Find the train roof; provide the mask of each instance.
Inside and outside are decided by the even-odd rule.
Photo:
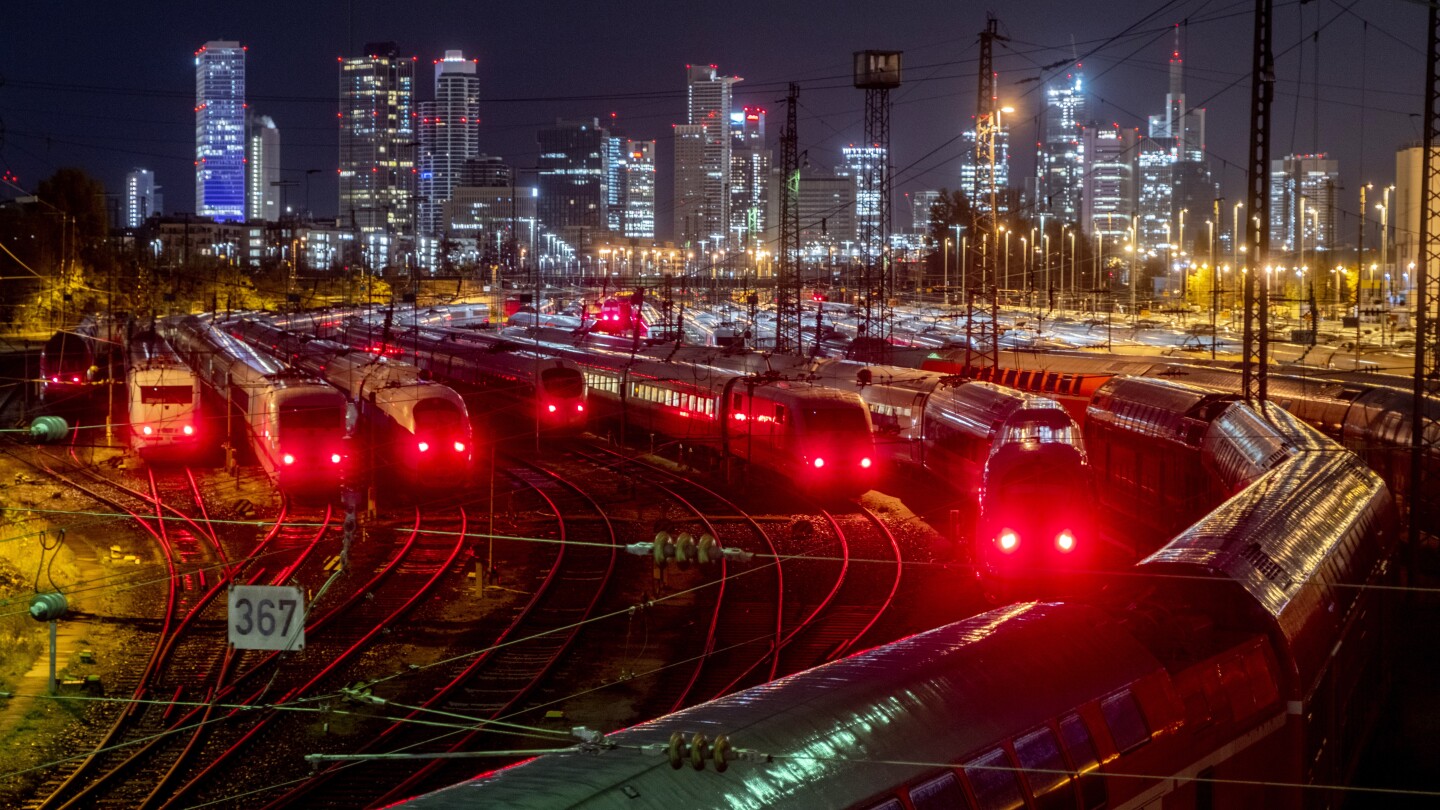
[[[1200,442],[1205,424],[1228,402],[1234,399],[1232,395],[1172,381],[1139,377],[1117,376],[1099,387],[1087,409],[1087,421],[1098,423],[1110,422],[1123,424],[1126,430],[1138,434],[1165,438],[1195,446]]]
[[[955,762],[1161,668],[1159,662],[1132,636],[1098,609],[1074,604],[1024,603],[986,613],[611,734],[606,738],[616,749],[546,755],[410,801],[406,806],[421,808],[651,808],[846,807],[891,787],[937,771],[930,763]],[[735,747],[772,755],[771,763],[737,762],[724,773],[672,769],[662,749],[673,731],[705,734],[711,739],[726,733]],[[660,745],[660,752],[635,748]]]
[[[1245,615],[1263,614],[1290,657],[1287,663],[1303,696],[1326,664],[1361,585],[1368,582],[1394,542],[1393,503],[1383,481],[1357,458],[1317,434],[1315,447],[1294,454],[1138,565],[1141,571],[1179,570],[1183,574],[1231,581],[1244,595],[1231,594]],[[1192,580],[1186,586],[1197,589],[1198,598],[1214,603],[1224,602],[1222,595]]]

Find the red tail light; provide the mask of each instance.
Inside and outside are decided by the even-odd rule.
[[[818,469],[824,467],[825,463],[824,459],[820,457],[816,457],[813,462],[814,466]]]
[[[145,435],[148,436],[153,434],[153,429],[150,425],[146,425],[141,428],[141,432]]]
[[[1064,530],[1057,535],[1055,541],[1057,549],[1063,553],[1067,553],[1073,550],[1076,542],[1074,535],[1068,530]]]
[[[456,452],[464,452],[466,448],[465,443],[457,441],[453,445]]]
[[[337,453],[331,453],[330,459],[333,464],[338,464],[342,461],[342,456]]]
[[[585,409],[583,404],[577,404],[576,407],[576,411],[579,412],[584,412]]]
[[[190,425],[185,425],[182,429],[184,435],[189,436],[194,435],[194,427]]]
[[[548,407],[548,412],[553,413],[557,412],[557,406],[551,403]]]
[[[860,460],[860,466],[865,469],[869,469],[872,465],[871,458],[865,457]]]
[[[288,465],[292,465],[295,461],[295,457],[291,454],[287,453],[282,455],[282,460],[283,464]]]
[[[1013,531],[1009,530],[1005,530],[997,537],[996,542],[1000,549],[1007,553],[1013,552],[1018,547],[1019,541],[1018,535]]]
[[[418,443],[418,448],[419,452],[423,453],[428,451],[430,446],[429,446],[428,442],[422,441]]]

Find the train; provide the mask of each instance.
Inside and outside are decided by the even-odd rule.
[[[600,313],[594,330],[604,333],[630,337],[643,338],[650,332],[641,314],[641,297],[638,293],[630,298],[607,298],[600,304]]]
[[[93,350],[92,336],[84,334],[77,330],[61,330],[53,334],[42,347],[39,363],[40,387],[40,399],[48,403],[71,402],[78,398],[87,395],[98,371]]]
[[[532,424],[544,435],[564,438],[582,433],[589,425],[588,392],[583,372],[574,363],[546,354],[538,353],[518,343],[500,338],[493,332],[447,331],[424,327],[401,330],[351,317],[334,333],[336,338],[353,348],[374,355],[403,356],[427,374],[466,387],[480,407],[476,410],[493,429],[496,422],[523,423],[527,431]]]
[[[344,395],[327,383],[307,373],[293,369],[223,332],[207,319],[191,316],[167,323],[166,336],[212,394],[221,408],[211,416],[212,434],[235,436],[228,422],[216,422],[237,415],[257,461],[283,491],[304,495],[323,495],[337,492],[347,473],[347,402]]]
[[[145,460],[191,460],[212,443],[210,436],[202,431],[201,391],[199,377],[179,356],[164,337],[152,329],[145,329],[131,336],[128,347],[126,369],[127,412],[129,418],[131,447]]]
[[[449,386],[424,378],[418,367],[391,357],[378,356],[327,340],[308,339],[267,321],[247,316],[223,323],[225,332],[328,382],[345,394],[366,426],[370,480],[391,480],[426,489],[461,487],[470,480],[475,449],[471,422],[465,400]]]
[[[1318,369],[1284,368],[1288,373],[1267,374],[1267,397],[1358,455],[1382,476],[1400,501],[1402,514],[1416,521],[1423,533],[1440,537],[1440,510],[1432,504],[1409,504],[1413,391],[1388,384],[1398,378]],[[1094,394],[1110,381],[1120,375],[1172,380],[1223,393],[1242,395],[1242,373],[1227,363],[1185,363],[1145,357],[1122,357],[1075,352],[1005,351],[1000,369],[982,365],[975,356],[959,351],[933,353],[921,367],[970,379],[985,380],[1054,398],[1083,421]],[[1440,398],[1431,394],[1423,402],[1427,434],[1422,451],[1422,466],[1429,476],[1440,476]]]
[[[1397,520],[1389,489],[1359,458],[1275,406],[1231,402],[1210,421],[1203,439],[1216,486],[1236,493],[1136,566],[1114,591],[1088,598],[1012,604],[610,734],[577,730],[580,742],[403,802],[415,810],[473,807],[542,808],[858,808],[862,810],[936,810],[954,808],[1291,808],[1333,806],[1350,783],[1385,691]]]
[[[976,573],[997,598],[1018,584],[1028,590],[1046,578],[1064,578],[1097,564],[1090,470],[1080,428],[1057,401],[988,383],[967,381],[932,372],[832,359],[813,359],[738,350],[693,347],[647,349],[643,355],[750,374],[798,377],[816,385],[857,393],[868,408],[874,434],[878,475],[909,470],[914,478],[972,496],[977,506],[970,555]],[[1033,509],[1035,502],[1049,505],[1047,509]]]
[[[855,495],[872,488],[879,479],[880,461],[872,434],[869,410],[856,392],[820,385],[805,375],[730,367],[714,362],[721,356],[712,350],[689,351],[673,347],[634,352],[617,348],[611,336],[542,328],[501,330],[497,336],[515,346],[572,363],[582,369],[590,397],[599,409],[597,416],[618,425],[622,433],[650,434],[672,440],[681,453],[727,462],[736,459],[820,495]],[[475,336],[455,334],[456,342],[474,342]]]

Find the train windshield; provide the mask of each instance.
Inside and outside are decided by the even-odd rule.
[[[1006,424],[1002,429],[1000,445],[1027,443],[1061,443],[1075,445],[1080,443],[1079,433],[1075,425],[1064,411],[1041,411],[1029,413]]]
[[[808,408],[805,413],[808,430],[813,433],[858,434],[868,435],[870,431],[864,412],[858,408]]]
[[[281,406],[279,417],[279,423],[281,431],[319,431],[343,433],[343,409],[332,406],[313,407],[299,406]]]
[[[442,436],[461,436],[465,431],[464,418],[458,408],[452,403],[442,400],[431,399],[417,403],[414,409],[415,434],[429,437]]]
[[[194,391],[189,385],[152,385],[141,387],[140,394],[141,402],[145,404],[191,404],[194,399]]]
[[[542,383],[546,391],[553,396],[568,398],[575,398],[584,394],[584,384],[583,377],[573,369],[555,368],[543,370],[541,374]]]

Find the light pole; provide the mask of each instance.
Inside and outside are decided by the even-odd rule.
[[[1072,309],[1074,306],[1074,299],[1076,290],[1077,276],[1077,265],[1076,234],[1073,229],[1068,233],[1071,251],[1070,293],[1072,300]]]
[[[1053,293],[1050,266],[1050,255],[1049,248],[1050,238],[1048,234],[1042,234],[1042,258],[1044,265],[1044,275],[1047,298]]]
[[[943,299],[948,305],[949,297],[949,277],[948,254],[951,241],[951,237],[947,236],[943,239],[944,247],[944,258],[942,263],[943,271]]]
[[[1064,253],[1066,236],[1070,225],[1067,223],[1062,225],[1060,233],[1059,256],[1060,291],[1063,297],[1065,285],[1065,268]]]

